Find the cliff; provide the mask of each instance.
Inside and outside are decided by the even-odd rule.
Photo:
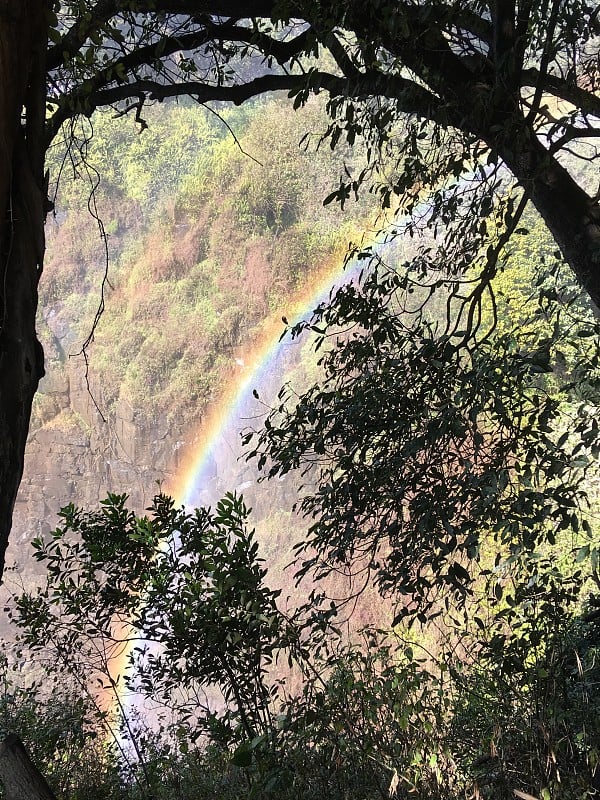
[[[149,119],[150,131],[123,136],[122,122],[98,117],[92,147],[58,186],[57,214],[47,227],[48,251],[40,305],[39,327],[46,354],[46,372],[34,410],[24,476],[14,518],[14,527],[8,559],[26,579],[36,569],[28,548],[32,538],[52,531],[60,508],[69,503],[94,508],[107,492],[127,493],[135,510],[144,510],[160,483],[169,487],[187,459],[201,446],[202,422],[211,409],[229,401],[222,388],[231,383],[248,347],[265,337],[263,318],[289,314],[289,299],[310,290],[325,264],[340,258],[358,220],[366,215],[364,204],[343,216],[335,209],[323,209],[321,200],[342,162],[359,156],[340,151],[333,165],[331,154],[299,149],[298,141],[306,129],[318,130],[323,121],[321,109],[314,103],[300,119],[281,114],[277,103],[269,103],[227,118],[239,141],[204,109],[161,106]],[[265,546],[280,575],[296,524],[288,513],[297,492],[291,482],[257,492],[252,467],[237,459],[235,422],[219,455],[214,455],[198,500],[209,503],[226,490],[244,491],[255,510],[255,520],[268,520]],[[86,211],[90,195],[84,176],[90,162],[104,177],[92,197],[102,225]],[[78,351],[90,332],[89,371]],[[106,309],[96,329],[93,323],[102,290]],[[267,377],[274,392],[285,375]],[[270,334],[276,341],[283,324]]]

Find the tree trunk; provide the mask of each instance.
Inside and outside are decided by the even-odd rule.
[[[45,196],[43,175],[45,98],[45,56],[47,41],[46,0],[0,0],[0,576],[2,572],[14,505],[23,470],[24,454],[33,397],[43,370],[43,353],[34,331],[37,306],[37,287],[43,261],[44,243]]]
[[[502,143],[496,147],[500,155],[526,191],[551,232],[565,260],[569,264],[581,286],[589,295],[598,313],[600,309],[600,206],[596,198],[590,197],[558,162],[548,154],[533,132],[526,130],[521,137],[516,137],[509,149]]]
[[[0,745],[0,780],[3,784],[5,800],[56,800],[55,796],[44,777],[33,763],[20,739],[12,733]]]

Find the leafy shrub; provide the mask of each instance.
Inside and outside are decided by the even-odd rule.
[[[336,629],[339,608],[324,604],[314,591],[304,607],[290,616],[278,608],[279,591],[269,589],[253,532],[248,530],[248,511],[241,499],[226,495],[213,513],[203,508],[189,514],[162,495],[156,497],[147,517],[138,517],[127,509],[124,496],[109,496],[98,512],[64,508],[61,526],[46,541],[35,540],[36,556],[47,568],[45,585],[16,597],[11,615],[20,629],[20,648],[29,648],[54,680],[73,682],[84,694],[69,694],[78,724],[70,733],[78,747],[84,740],[107,741],[101,726],[116,723],[126,760],[110,748],[98,779],[103,791],[166,798],[170,791],[197,797],[263,797],[347,800],[381,797],[457,800],[469,792],[480,799],[509,800],[516,790],[551,800],[582,800],[592,796],[600,749],[600,731],[594,711],[599,700],[597,595],[593,594],[597,549],[586,545],[573,552],[559,544],[552,552],[526,552],[496,561],[501,591],[490,597],[477,582],[461,613],[451,607],[415,632],[365,630],[359,639],[348,640]],[[164,710],[153,728],[119,701],[117,721],[84,699],[91,691],[120,697],[124,687],[145,697]],[[49,731],[40,760],[52,775],[56,739]],[[12,714],[12,723],[28,728],[27,715]],[[76,777],[85,798],[87,776]],[[50,715],[54,700],[45,701]]]

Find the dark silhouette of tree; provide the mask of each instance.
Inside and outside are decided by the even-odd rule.
[[[326,135],[333,147],[342,136],[351,144],[361,137],[371,160],[365,172],[345,177],[330,198],[343,202],[365,183],[380,193],[383,207],[396,203],[396,212],[409,216],[430,193],[438,226],[449,225],[446,279],[463,274],[475,251],[484,253],[477,279],[465,295],[453,289],[469,336],[477,326],[483,295],[488,292],[500,250],[516,226],[527,199],[533,201],[569,265],[597,308],[600,304],[600,208],[588,178],[595,164],[600,102],[596,92],[600,6],[590,0],[451,1],[433,0],[315,2],[311,0],[259,0],[249,3],[225,0],[2,0],[0,7],[0,202],[1,305],[0,358],[0,552],[6,548],[14,502],[21,474],[32,399],[43,370],[42,352],[35,335],[36,289],[43,261],[43,221],[47,209],[43,157],[65,124],[102,106],[114,106],[122,115],[132,113],[143,127],[144,104],[186,94],[199,102],[226,101],[238,104],[265,92],[286,91],[296,107],[314,92],[327,91],[331,124]],[[489,246],[489,217],[501,183],[503,194]],[[384,181],[377,169],[383,158],[396,164],[391,179]],[[505,175],[510,173],[522,191],[516,200],[507,194]],[[461,175],[477,177],[477,189],[459,193]],[[574,154],[583,167],[579,172],[565,168],[563,154]],[[454,180],[455,191],[439,191]]]

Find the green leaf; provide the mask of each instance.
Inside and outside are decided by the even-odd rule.
[[[247,768],[251,766],[253,757],[249,742],[244,742],[235,750],[231,758],[231,763],[235,766],[242,768]]]
[[[590,545],[586,544],[578,549],[576,553],[575,563],[580,563],[584,561],[589,557],[590,553]]]

